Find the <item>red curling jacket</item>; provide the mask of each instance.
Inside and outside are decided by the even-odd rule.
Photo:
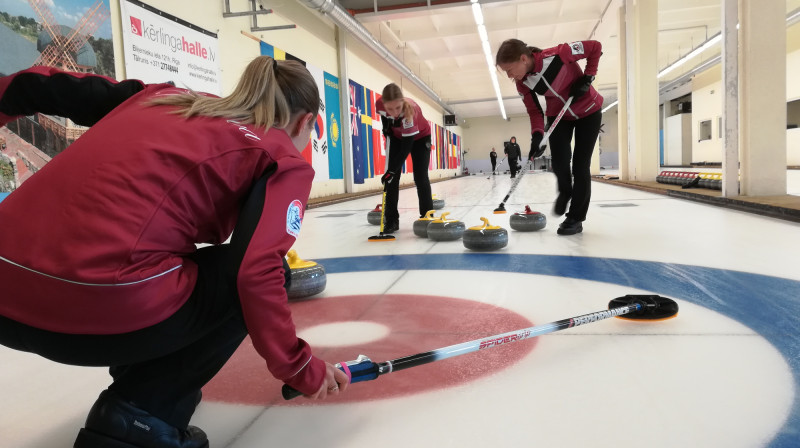
[[[0,79],[0,126],[19,116],[41,112],[68,117],[80,124],[93,125],[85,134],[0,203],[0,315],[43,329],[61,333],[114,334],[133,331],[161,322],[181,307],[194,289],[198,266],[187,258],[199,243],[221,244],[234,230],[240,206],[258,179],[268,170],[274,170],[267,180],[265,206],[238,273],[237,286],[249,335],[272,375],[304,393],[315,393],[325,377],[325,363],[311,355],[311,347],[296,335],[284,288],[282,261],[297,236],[314,174],[283,129],[263,130],[222,118],[200,117],[185,118],[169,113],[171,106],[151,106],[143,104],[155,96],[186,92],[169,84],[145,85],[137,81],[119,81],[94,75],[62,72],[51,67],[35,67]]]
[[[530,118],[531,133],[538,132],[544,133],[544,122],[543,113],[550,117],[558,115],[569,97],[572,83],[584,75],[596,76],[603,45],[598,41],[588,40],[563,44],[530,54],[534,61],[533,71],[527,74],[524,80],[516,82],[518,92],[522,97]],[[603,98],[592,86],[586,94],[572,102],[568,110],[561,119],[565,120],[574,120],[588,116],[602,108]],[[546,104],[546,111],[542,110],[536,94],[545,96]],[[586,59],[585,69],[581,70],[576,61]]]

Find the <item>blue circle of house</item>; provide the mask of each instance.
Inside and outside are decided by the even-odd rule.
[[[554,276],[609,283],[653,292],[687,301],[717,312],[745,325],[769,341],[784,357],[791,369],[796,391],[800,391],[800,281],[745,272],[680,264],[620,259],[548,255],[511,254],[456,253],[452,254],[418,254],[332,258],[315,260],[330,274],[390,270],[452,270],[505,272]],[[796,448],[800,438],[800,401],[796,392],[788,418],[769,446],[773,448]]]

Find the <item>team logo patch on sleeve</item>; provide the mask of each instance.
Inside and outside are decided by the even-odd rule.
[[[287,233],[297,238],[299,234],[303,217],[303,206],[302,202],[298,200],[293,200],[289,206],[287,212],[286,229]]]
[[[413,127],[414,125],[413,119],[403,119],[402,124],[404,129],[408,129]]]
[[[584,54],[584,47],[582,42],[574,42],[570,44],[571,51],[573,55],[580,55]]]

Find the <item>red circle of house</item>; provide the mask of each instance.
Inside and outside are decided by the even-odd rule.
[[[508,309],[470,300],[436,296],[390,294],[386,295],[360,295],[327,297],[323,299],[292,302],[290,306],[297,331],[323,324],[353,321],[378,323],[388,327],[391,331],[383,338],[355,346],[312,347],[315,356],[332,363],[354,360],[360,354],[366,355],[374,362],[381,362],[534,326],[528,319]],[[265,361],[257,354],[248,337],[224,367],[202,390],[206,400],[258,405],[321,405],[391,398],[460,385],[511,366],[533,349],[536,339],[516,342],[423,365],[381,376],[375,380],[351,384],[346,393],[320,401],[309,401],[302,398],[290,401],[283,400],[280,393],[283,383],[273,378],[267,369]]]

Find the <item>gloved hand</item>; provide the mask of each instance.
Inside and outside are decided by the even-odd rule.
[[[591,84],[594,80],[594,76],[587,75],[583,75],[583,76],[575,80],[571,86],[570,91],[570,96],[572,96],[574,100],[576,100],[587,93],[589,91]]]
[[[392,129],[394,126],[394,120],[385,116],[381,115],[382,128],[382,132],[385,138],[389,139],[388,138],[392,136]]]
[[[529,161],[533,161],[534,159],[542,156],[546,149],[546,145],[541,145],[543,136],[540,132],[536,132],[532,134],[531,147],[528,158]]]
[[[381,178],[381,183],[384,185],[391,182],[395,179],[395,173],[391,171],[387,171]]]

